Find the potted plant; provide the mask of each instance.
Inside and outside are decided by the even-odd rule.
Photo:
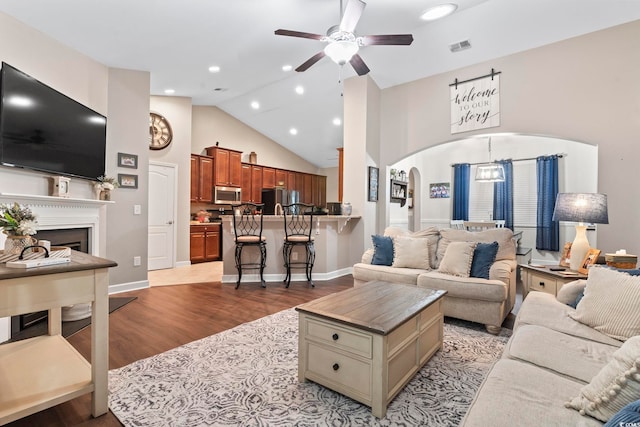
[[[12,204],[4,204],[0,206],[0,226],[7,237],[5,243],[5,253],[20,254],[25,247],[32,246],[37,242],[32,236],[37,233],[37,224],[36,217],[28,207],[24,207],[16,203]]]
[[[111,200],[110,192],[115,188],[119,187],[119,183],[116,179],[112,177],[108,177],[103,175],[97,178],[98,182],[94,183],[94,188],[97,194],[97,198],[100,200]]]

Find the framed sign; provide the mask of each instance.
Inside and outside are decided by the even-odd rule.
[[[500,72],[496,72],[492,69],[491,74],[459,82],[456,80],[450,87],[451,129],[451,134],[493,127],[500,126]]]
[[[368,169],[368,201],[378,202],[378,186],[379,170],[377,167],[369,166]]]

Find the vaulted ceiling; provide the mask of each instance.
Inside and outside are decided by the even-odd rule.
[[[340,22],[340,0],[112,0],[97,2],[82,0],[2,0],[0,10],[108,66],[149,71],[151,76],[151,94],[165,96],[165,90],[174,89],[174,96],[191,97],[194,105],[215,105],[318,167],[337,166],[336,148],[342,146],[342,126],[333,124],[334,118],[342,118],[342,80],[356,75],[348,63],[342,68],[325,57],[303,73],[282,70],[284,65],[296,67],[324,48],[326,43],[316,40],[274,35],[274,30],[281,28],[325,35],[328,28]],[[356,29],[357,35],[413,33],[414,41],[410,46],[364,46],[359,54],[371,70],[370,76],[380,88],[385,88],[635,20],[640,19],[640,1],[630,0],[444,0],[459,5],[455,13],[440,20],[427,22],[420,19],[421,12],[443,2],[431,0],[369,0]],[[448,46],[468,39],[472,48],[452,54]],[[218,72],[209,72],[211,66],[220,67]],[[302,94],[295,92],[298,85],[304,89]],[[259,108],[252,108],[252,102],[259,102]],[[297,129],[297,135],[290,134],[291,128]]]

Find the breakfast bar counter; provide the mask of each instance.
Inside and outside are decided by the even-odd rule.
[[[352,249],[351,234],[352,229],[360,220],[360,216],[328,215],[319,215],[314,217],[313,233],[316,256],[312,274],[313,282],[333,279],[350,273],[352,266],[361,258],[361,250],[357,248]],[[263,215],[263,235],[266,239],[267,245],[267,256],[264,276],[265,282],[283,282],[286,273],[283,256],[284,228],[284,217],[280,215]],[[222,216],[223,244],[223,283],[235,283],[238,274],[235,266],[233,221],[231,216]],[[242,282],[259,282],[259,272],[255,270],[242,273]],[[248,248],[243,253],[243,258],[259,261],[259,251]],[[307,281],[303,270],[293,271],[292,281]],[[299,259],[303,259],[304,253],[298,252]],[[297,247],[294,251],[301,250],[305,249]]]

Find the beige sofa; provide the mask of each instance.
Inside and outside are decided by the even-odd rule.
[[[506,228],[494,229],[478,232],[470,232],[463,230],[428,228],[415,233],[389,226],[383,235],[395,238],[403,238],[424,239],[428,247],[429,262],[421,268],[395,266],[398,260],[395,252],[393,266],[372,265],[373,249],[366,250],[361,262],[354,265],[353,270],[354,286],[360,286],[373,280],[382,280],[394,283],[409,284],[436,290],[448,290],[443,305],[444,315],[484,324],[490,333],[498,333],[505,318],[510,312],[515,304],[516,286],[516,271],[517,265],[512,231]],[[448,247],[453,242],[475,242],[490,243],[495,241],[499,243],[496,259],[489,271],[489,279],[466,277],[443,273],[440,268]],[[412,264],[400,262],[400,265]]]
[[[577,281],[563,286],[557,296],[541,292],[530,292],[524,301],[516,319],[513,333],[500,360],[495,364],[480,388],[465,417],[460,425],[465,427],[508,426],[600,426],[628,403],[640,399],[640,354],[639,317],[634,314],[640,297],[640,278],[630,276],[625,278],[627,290],[620,292],[621,287],[612,279],[601,288],[599,297],[592,289],[595,279],[590,272],[588,281]],[[626,322],[623,340],[611,338],[620,334],[610,329],[611,318]],[[585,296],[576,309],[565,304],[573,301],[586,286]],[[623,311],[620,318],[615,312],[618,308]],[[598,275],[612,275],[608,271],[602,274],[599,268]],[[616,298],[615,303],[606,300]],[[628,292],[635,285],[637,289]]]

